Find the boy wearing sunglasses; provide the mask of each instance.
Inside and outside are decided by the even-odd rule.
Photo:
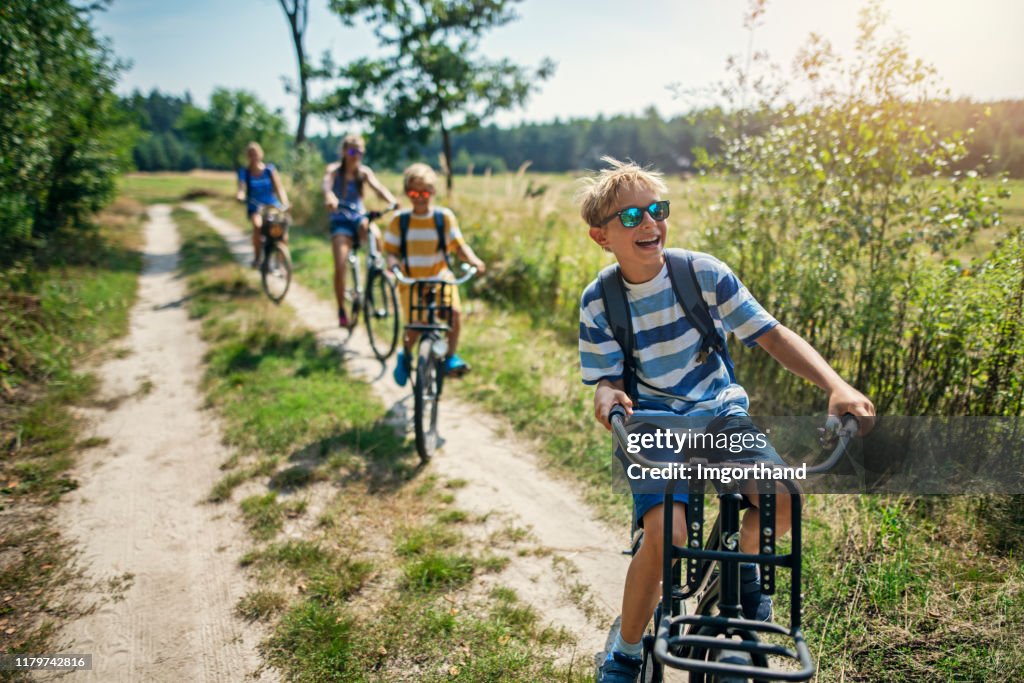
[[[464,240],[451,209],[434,207],[432,199],[435,194],[437,175],[428,165],[415,162],[404,171],[404,189],[412,204],[412,211],[403,211],[393,217],[384,235],[384,251],[387,255],[390,269],[398,264],[409,278],[444,277],[454,279],[448,265],[448,253],[455,253],[483,274],[485,265]],[[451,306],[452,312],[448,337],[449,353],[445,363],[445,375],[457,377],[468,371],[469,367],[456,353],[461,327],[457,287],[446,287],[448,300],[442,303]],[[405,386],[411,370],[411,349],[419,335],[418,331],[405,329],[403,349],[399,351],[393,376],[398,386]],[[409,286],[399,285],[399,299],[401,307],[409,309]],[[406,310],[406,322],[410,322],[411,311]]]
[[[340,327],[348,327],[350,323],[344,306],[345,298],[345,278],[349,252],[368,236],[369,231],[379,246],[380,236],[376,226],[369,223],[363,201],[363,187],[368,184],[380,198],[393,208],[397,206],[397,201],[376,177],[371,168],[362,163],[366,144],[360,135],[348,135],[343,140],[340,149],[340,161],[328,165],[323,179],[323,188],[325,203],[329,213],[329,224],[334,262],[334,286],[337,302]]]
[[[594,417],[608,429],[612,405],[621,404],[631,415],[633,408],[673,412],[680,415],[714,417],[714,430],[760,434],[748,416],[749,401],[745,390],[735,380],[724,339],[731,332],[749,347],[759,346],[792,372],[812,382],[828,393],[830,415],[874,416],[874,405],[862,394],[845,382],[805,340],[786,328],[762,308],[727,265],[706,253],[665,251],[670,203],[660,197],[667,191],[660,174],[604,156],[610,167],[587,179],[577,197],[592,240],[614,254],[619,268],[607,271],[588,285],[581,298],[579,345],[583,382],[595,386]],[[629,565],[624,588],[620,631],[600,671],[600,683],[633,683],[641,670],[642,634],[657,604],[662,575],[663,495],[633,494],[636,523],[644,529],[643,542]],[[772,600],[761,592],[756,564],[741,565],[741,604],[746,619],[771,620]],[[744,496],[750,507],[742,519],[740,551],[756,555],[760,530],[757,494]],[[701,315],[686,315],[696,307],[684,309],[674,281],[685,271],[667,259],[686,259],[692,275],[694,296],[703,299]],[[673,544],[686,545],[686,493],[674,495]],[[609,320],[613,306],[630,317],[629,358],[625,355]],[[776,497],[776,522],[779,535],[788,531],[790,524],[789,496]],[[784,464],[771,446],[744,453],[745,460]],[[714,331],[716,347],[705,346],[701,327]],[[624,301],[621,307],[610,302],[604,283]],[[870,429],[870,417],[861,420],[862,433]],[[625,338],[619,322],[619,339]]]

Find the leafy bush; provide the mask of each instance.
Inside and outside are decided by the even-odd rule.
[[[119,108],[113,90],[120,67],[105,44],[93,34],[88,10],[80,9],[63,0],[11,0],[0,7],[0,263],[9,263],[63,230],[83,227],[89,216],[112,199],[116,175],[130,163],[128,156],[136,132]]]
[[[908,55],[903,38],[882,38],[885,16],[872,4],[861,15],[855,58],[848,62],[835,55],[826,41],[814,37],[797,59],[802,79],[811,92],[804,100],[778,105],[780,90],[760,80],[756,103],[721,118],[719,130],[723,145],[721,155],[705,158],[705,166],[731,177],[722,196],[700,207],[705,246],[736,269],[760,302],[830,359],[885,412],[908,414],[1020,414],[1020,375],[1024,365],[1021,259],[1020,235],[1007,239],[989,258],[966,268],[953,256],[981,231],[1002,224],[991,193],[975,171],[948,173],[966,155],[967,132],[943,136],[920,120],[934,86],[933,71]],[[821,394],[761,353],[744,362],[743,382],[772,388],[773,410],[808,410]],[[728,90],[734,102],[745,103],[755,75],[748,66]]]

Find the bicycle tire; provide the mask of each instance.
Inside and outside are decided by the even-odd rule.
[[[437,430],[438,406],[442,377],[441,360],[434,357],[433,350],[434,339],[424,336],[419,345],[414,386],[414,426],[417,451],[423,464],[428,462],[436,449],[438,437]]]
[[[359,280],[360,270],[358,255],[356,251],[351,251],[345,271],[345,307],[349,323],[347,329],[351,332],[357,324],[362,304],[363,293],[360,288]]]
[[[731,665],[751,666],[752,662],[750,653],[731,650],[711,650],[710,655],[715,662],[733,664]],[[751,679],[744,676],[725,674],[727,675],[714,675],[710,676],[711,683],[750,683]]]
[[[400,317],[395,285],[382,271],[375,269],[369,273],[365,297],[364,318],[371,347],[379,361],[385,361],[393,354],[396,347],[399,333]]]
[[[276,242],[266,250],[261,265],[261,283],[264,292],[273,303],[279,304],[288,292],[292,277],[292,264],[287,246],[280,242]]]

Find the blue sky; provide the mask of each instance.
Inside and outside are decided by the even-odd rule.
[[[535,65],[546,55],[558,63],[557,72],[523,110],[501,114],[499,124],[603,114],[638,113],[653,105],[664,115],[685,112],[693,102],[679,99],[668,86],[701,87],[722,78],[727,56],[745,52],[747,36],[742,27],[746,0],[526,0],[516,7],[521,19],[484,36],[481,50],[490,57],[508,57],[521,64]],[[277,0],[114,0],[113,6],[94,21],[100,33],[110,38],[118,56],[133,65],[122,78],[121,91],[158,89],[177,94],[187,90],[203,105],[215,86],[250,89],[294,122],[295,98],[285,92],[282,77],[295,78],[295,58],[286,21]],[[1024,50],[1020,47],[1024,2],[1019,0],[887,0],[892,26],[907,34],[911,54],[934,65],[952,95],[985,99],[1024,98]],[[785,67],[812,30],[826,36],[842,53],[852,47],[858,10],[864,3],[842,0],[770,0],[763,26],[755,33],[755,45]],[[326,8],[327,0],[312,0],[306,51],[316,60],[327,49],[338,63],[375,52],[374,38],[368,30],[344,27]],[[316,122],[311,130],[321,133],[328,124]],[[345,127],[337,121],[330,125],[336,133]]]

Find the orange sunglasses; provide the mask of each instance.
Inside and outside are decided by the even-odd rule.
[[[432,190],[407,190],[406,193],[407,196],[413,199],[418,199],[422,198],[425,199],[429,198],[432,194]]]

